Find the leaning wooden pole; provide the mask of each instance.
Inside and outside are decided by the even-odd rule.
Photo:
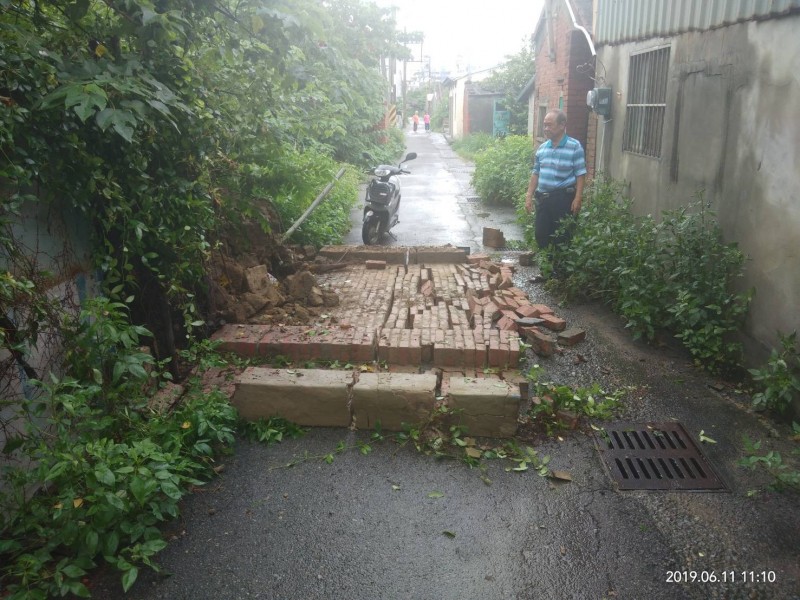
[[[334,178],[323,190],[306,210],[298,219],[282,236],[281,240],[284,241],[290,237],[298,227],[302,224],[318,205],[328,194],[336,183],[346,171],[346,170],[343,166],[339,171]]]

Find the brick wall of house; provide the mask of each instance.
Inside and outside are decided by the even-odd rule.
[[[534,93],[534,134],[535,146],[544,140],[540,128],[544,107],[548,110],[561,109],[568,115],[567,133],[579,141],[586,151],[587,167],[591,179],[594,174],[596,128],[596,118],[586,105],[586,94],[593,87],[594,61],[583,33],[575,30],[565,6],[559,2],[554,2],[552,27],[554,56],[550,56],[549,29],[546,23],[540,30],[540,37],[536,45],[536,85]]]

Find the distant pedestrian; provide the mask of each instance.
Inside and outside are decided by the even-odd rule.
[[[533,198],[536,197],[535,224],[535,238],[538,246],[543,249],[552,245],[561,246],[569,243],[571,231],[557,236],[557,231],[563,219],[569,216],[577,216],[581,208],[582,196],[586,173],[585,154],[580,142],[566,135],[566,115],[559,109],[547,113],[544,119],[544,134],[548,138],[536,151],[525,204],[526,212],[531,213]]]
[[[428,132],[430,131],[430,116],[427,111],[426,111],[423,117],[425,131]]]
[[[418,128],[419,122],[420,119],[417,111],[416,110],[412,118],[413,127],[413,131],[416,132]]]

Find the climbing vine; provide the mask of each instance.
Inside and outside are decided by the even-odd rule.
[[[231,442],[233,411],[220,395],[190,394],[184,409],[158,415],[147,407],[147,395],[170,380],[181,347],[204,325],[205,265],[223,230],[255,218],[265,230],[273,225],[258,207],[266,205],[288,218],[301,212],[344,162],[356,163],[363,149],[381,157],[379,124],[384,112],[380,57],[402,53],[389,12],[360,0],[324,3],[313,0],[0,0],[0,319],[2,436],[5,492],[0,497],[0,586],[21,598],[88,594],[80,578],[102,557],[121,571],[126,590],[163,546],[156,525],[176,514],[178,499],[213,473],[213,453]],[[23,234],[31,222],[63,224],[66,239],[80,240],[89,255],[53,255]],[[84,304],[69,284],[77,269],[90,274],[100,298]],[[330,241],[339,215],[328,214],[300,232],[311,242],[317,226]],[[346,211],[347,199],[337,197],[330,210]],[[344,184],[355,189],[353,169]]]

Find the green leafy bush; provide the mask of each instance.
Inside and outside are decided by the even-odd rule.
[[[475,156],[475,170],[472,177],[472,184],[483,201],[489,204],[497,204],[515,207],[525,195],[530,179],[533,151],[530,138],[526,136],[508,136],[495,139],[492,144]]]
[[[266,169],[255,164],[249,165],[243,170],[249,181],[249,193],[257,197],[271,198],[273,205],[277,211],[284,229],[288,229],[305,211],[314,200],[333,179],[342,165],[319,150],[292,151],[285,151],[275,159],[274,167]],[[353,169],[348,167],[344,175],[336,182],[328,195],[292,236],[291,242],[321,246],[339,242],[350,226],[350,209],[358,198],[358,173]]]
[[[625,393],[623,389],[612,392],[606,392],[596,383],[588,387],[573,387],[543,380],[543,369],[538,365],[533,365],[525,376],[533,385],[533,395],[534,401],[529,411],[531,417],[542,420],[549,429],[559,425],[559,413],[564,411],[579,416],[584,416],[595,419],[607,420],[613,417],[621,405],[621,400]]]
[[[653,340],[660,331],[669,332],[679,338],[698,363],[713,371],[738,365],[741,358],[741,345],[731,338],[740,328],[749,306],[752,292],[738,293],[732,291],[734,280],[741,276],[745,258],[736,245],[723,243],[720,227],[702,196],[680,209],[663,213],[660,222],[649,216],[636,218],[631,211],[632,200],[620,196],[620,184],[598,178],[588,192],[570,247],[550,248],[540,254],[543,270],[549,272],[554,262],[558,262],[566,278],[558,285],[569,295],[599,298],[610,304],[626,321],[634,336]]]
[[[90,303],[74,324],[69,324],[72,372],[82,378],[50,376],[48,381],[30,381],[35,394],[19,406],[18,418],[26,425],[3,450],[17,461],[3,470],[3,491],[0,495],[0,582],[13,599],[63,596],[69,593],[85,597],[89,593],[80,579],[103,558],[121,571],[123,587],[127,590],[136,580],[140,564],[157,568],[152,557],[166,545],[157,526],[178,514],[178,503],[191,486],[200,485],[213,475],[214,455],[233,443],[237,416],[226,396],[219,392],[204,394],[193,391],[175,412],[159,414],[149,410],[143,390],[149,381],[160,382],[158,367],[137,345],[140,337],[150,333],[128,322],[126,305],[100,298]]]
[[[758,390],[752,397],[752,406],[757,410],[774,410],[778,412],[784,412],[791,404],[793,400],[800,392],[800,354],[796,345],[797,332],[787,335],[779,335],[781,350],[773,349],[766,365],[760,368],[748,369]]]
[[[474,161],[478,154],[494,144],[494,138],[490,134],[484,133],[476,133],[465,136],[461,139],[457,139],[452,142],[452,147],[459,155],[468,160]]]

